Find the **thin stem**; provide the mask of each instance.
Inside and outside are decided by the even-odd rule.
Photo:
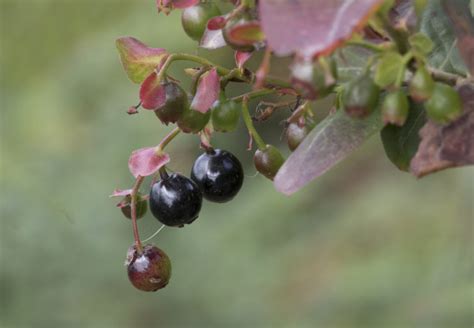
[[[265,143],[256,130],[253,124],[253,122],[248,109],[248,98],[244,97],[242,101],[242,116],[245,124],[251,137],[255,140],[257,145],[260,150],[264,150],[266,145]]]
[[[135,247],[138,253],[140,253],[143,251],[143,247],[141,242],[140,240],[137,223],[136,205],[137,201],[137,194],[140,187],[144,179],[145,178],[139,175],[136,179],[136,180],[131,193],[131,215],[133,231],[135,243]]]
[[[445,83],[453,86],[466,79],[465,78],[465,77],[450,73],[449,73],[435,68],[429,67],[427,67],[429,71],[433,78],[437,81],[443,82]]]
[[[166,146],[178,135],[181,131],[179,127],[175,127],[168,135],[166,135],[158,145],[157,148],[157,152],[163,151]]]
[[[352,46],[356,46],[364,48],[378,53],[384,51],[384,49],[382,46],[374,44],[370,42],[363,40],[351,40],[346,42],[346,45]]]
[[[404,81],[406,68],[408,64],[412,59],[413,58],[413,54],[410,52],[409,52],[403,56],[401,66],[402,64],[402,66],[398,72],[398,73],[397,77],[395,81],[395,86],[398,88],[402,85],[403,81]]]
[[[260,90],[255,90],[241,95],[233,98],[231,100],[238,103],[243,101],[245,97],[248,100],[276,93],[278,91],[274,89],[258,89]]]
[[[404,54],[409,50],[408,41],[405,35],[399,30],[398,30],[392,26],[392,24],[387,16],[381,14],[377,16],[380,18],[384,28],[395,43],[397,47],[401,54]]]

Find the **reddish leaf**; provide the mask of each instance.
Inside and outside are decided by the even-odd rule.
[[[235,61],[238,68],[242,68],[246,61],[247,62],[249,60],[253,53],[254,52],[250,52],[236,51],[234,55]]]
[[[132,190],[133,189],[127,189],[123,190],[119,189],[115,189],[113,192],[109,197],[123,197],[131,194]]]
[[[158,80],[158,76],[156,72],[152,72],[145,80],[141,85],[140,90],[140,94],[139,92],[142,108],[150,110],[154,110],[160,107],[164,104],[166,100],[166,96],[165,89],[161,83],[162,82]]]
[[[236,24],[232,28],[227,31],[226,35],[230,42],[233,44],[244,46],[248,45],[252,45],[259,42],[264,41],[265,37],[261,29],[259,21],[248,21],[250,22]]]
[[[128,164],[130,171],[134,177],[143,176],[148,176],[153,174],[170,161],[169,155],[165,153],[161,152],[157,152],[157,147],[150,147],[146,148],[143,148],[133,151],[129,159]]]
[[[122,37],[116,40],[116,45],[120,55],[123,66],[129,78],[135,83],[140,83],[157,67],[158,67],[167,54],[166,50],[162,48],[150,48],[140,41],[132,37]]]
[[[156,5],[159,13],[163,11],[165,14],[169,14],[169,12],[173,9],[182,9],[193,6],[199,3],[199,0],[156,0]]]
[[[203,74],[200,78],[197,88],[196,94],[195,94],[191,104],[191,109],[198,111],[202,113],[206,113],[210,109],[213,104],[218,98],[220,87],[220,80],[215,67],[209,71]]]
[[[430,121],[420,130],[421,141],[417,152],[410,164],[410,170],[415,176],[420,177],[448,168],[474,164],[474,88],[471,84],[460,87],[459,92],[463,102],[464,110],[463,115],[453,122],[446,125],[439,125]]]
[[[227,44],[223,36],[222,30],[221,29],[217,30],[209,30],[207,27],[200,41],[200,47],[202,48],[211,50],[223,47],[227,45]]]
[[[224,28],[226,23],[226,17],[224,16],[217,16],[208,20],[207,25],[207,29],[212,31],[213,30],[218,30]]]
[[[287,0],[267,0],[259,2],[259,9],[262,27],[269,45],[277,55],[284,56],[296,53],[302,57],[311,58],[319,54],[327,54],[331,52],[343,41],[349,38],[353,32],[361,29],[372,13],[376,11],[383,0],[301,0],[297,1]]]

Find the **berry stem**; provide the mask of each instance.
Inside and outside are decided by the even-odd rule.
[[[252,119],[249,113],[248,104],[248,97],[244,97],[242,101],[242,116],[249,133],[251,136],[256,142],[258,149],[263,150],[264,150],[266,145],[265,143],[256,130],[253,124],[253,123]]]
[[[145,178],[139,175],[136,179],[136,180],[131,193],[131,215],[133,231],[135,243],[135,247],[138,253],[142,253],[143,249],[142,243],[141,243],[138,230],[137,221],[136,207],[137,199],[137,194],[140,187],[144,179]]]
[[[158,145],[157,148],[157,152],[163,151],[166,146],[178,135],[181,131],[179,127],[175,127],[169,134],[164,137]]]
[[[377,45],[373,43],[363,40],[350,40],[346,42],[346,45],[352,46],[356,46],[364,48],[370,50],[374,52],[379,53],[384,51],[384,47],[380,45]]]
[[[408,53],[404,55],[402,61],[401,66],[395,81],[395,86],[398,88],[400,88],[404,81],[405,77],[406,68],[408,64],[412,59],[413,58],[413,54],[410,52],[408,52]]]
[[[255,90],[241,95],[233,98],[231,100],[238,103],[243,101],[245,97],[248,100],[272,94],[277,92],[277,90],[273,89],[258,89],[260,90]]]

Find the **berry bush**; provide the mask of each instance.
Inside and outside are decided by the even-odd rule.
[[[290,195],[337,164],[376,133],[380,134],[387,156],[397,168],[419,177],[447,168],[474,163],[474,99],[472,31],[465,26],[472,26],[472,16],[464,14],[469,1],[377,0],[351,1],[304,1],[236,0],[230,1],[156,0],[160,19],[173,10],[181,10],[182,30],[203,49],[230,47],[235,51],[235,67],[223,67],[201,56],[184,53],[171,53],[164,49],[151,47],[133,37],[119,37],[116,43],[124,69],[131,81],[139,85],[139,104],[128,109],[127,114],[155,115],[162,124],[174,126],[158,145],[139,149],[131,153],[128,164],[136,183],[130,189],[114,191],[113,196],[123,197],[118,206],[124,215],[131,220],[135,241],[128,253],[127,265],[130,282],[140,290],[155,291],[167,285],[171,274],[170,260],[163,250],[149,244],[143,246],[138,233],[137,220],[145,215],[148,206],[152,215],[165,226],[182,227],[197,220],[204,201],[227,203],[239,192],[244,181],[244,173],[240,160],[228,150],[213,148],[213,139],[235,130],[241,118],[248,132],[248,151],[254,151],[255,169],[273,183],[277,191]],[[188,176],[168,170],[167,165],[172,159],[164,150],[181,133],[195,134],[204,152],[195,161]],[[286,160],[278,148],[265,142],[255,126],[265,121],[277,110],[289,110],[282,133],[286,138],[291,155]],[[178,60],[192,63],[185,71],[193,82],[186,91],[168,69]],[[272,57],[290,58],[286,76],[272,76]],[[246,61],[259,51],[263,54],[259,67],[254,72],[246,67]],[[232,97],[227,96],[234,85],[240,83],[251,85],[251,91]],[[318,110],[318,101],[327,98],[334,106],[326,117]],[[152,178],[151,190],[139,192],[146,177]],[[251,100],[264,104],[264,110],[249,109]],[[440,27],[445,29],[452,25],[449,33],[440,34]],[[279,100],[268,102],[269,95]]]

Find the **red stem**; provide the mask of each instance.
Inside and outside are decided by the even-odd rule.
[[[145,178],[139,175],[136,179],[136,180],[131,193],[131,210],[132,224],[135,243],[135,247],[138,253],[142,253],[143,247],[140,240],[137,223],[136,207],[137,199],[137,194],[141,184]]]

